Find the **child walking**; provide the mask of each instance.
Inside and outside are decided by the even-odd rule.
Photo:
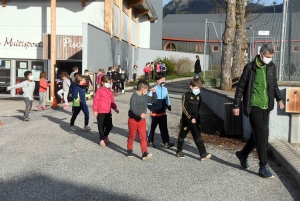
[[[211,158],[211,154],[207,153],[201,135],[200,114],[200,110],[201,98],[200,93],[201,83],[199,79],[193,79],[190,83],[190,91],[186,93],[185,94],[183,98],[182,109],[183,107],[180,130],[178,138],[177,150],[176,153],[177,157],[181,158],[185,158],[185,157],[182,152],[182,148],[183,146],[184,140],[189,131],[191,131],[194,140],[200,154],[200,160],[202,161]]]
[[[98,89],[93,101],[93,107],[94,115],[97,119],[100,139],[100,146],[106,146],[106,144],[110,142],[108,136],[113,126],[112,123],[112,118],[111,109],[115,109],[115,112],[119,113],[119,111],[114,101],[114,97],[110,88],[111,79],[107,76],[103,76],[101,82],[102,84],[99,89]]]
[[[120,79],[119,81],[120,77],[119,79],[119,73],[115,67],[112,69],[112,73],[111,76],[113,85],[114,95],[116,96],[118,95],[119,83]]]
[[[47,88],[51,85],[47,83],[46,77],[47,75],[45,71],[43,71],[40,73],[39,90],[39,101],[38,110],[42,110],[40,109],[46,110],[46,102]]]
[[[154,139],[155,130],[157,126],[158,124],[159,126],[160,132],[161,134],[161,138],[164,145],[164,148],[169,148],[174,146],[174,143],[170,143],[170,139],[167,124],[167,117],[166,110],[167,108],[170,112],[171,110],[171,105],[168,94],[168,91],[166,87],[164,87],[166,81],[165,76],[162,72],[158,72],[155,78],[156,83],[155,90],[156,88],[157,98],[157,102],[152,104],[153,103],[148,103],[148,109],[150,110],[151,122],[150,130],[148,136],[148,146],[151,147],[155,147],[154,143],[153,145]],[[152,96],[152,92],[151,92],[147,95]]]
[[[61,72],[61,79],[63,80],[62,83],[63,88],[58,91],[57,93],[60,97],[61,98],[61,102],[62,104],[64,99],[65,105],[63,107],[64,109],[68,108],[68,96],[69,90],[71,83],[69,77],[67,73],[63,72],[62,74]]]
[[[25,73],[24,71],[24,76],[26,79],[26,80],[16,85],[7,87],[7,91],[12,90],[10,89],[22,88],[24,101],[26,105],[24,113],[24,121],[29,121],[29,113],[32,107],[33,99],[34,95],[33,95],[35,88],[35,83],[33,80],[32,72],[30,71],[26,71]]]
[[[124,88],[125,90],[125,81],[128,81],[128,78],[126,74],[124,69],[122,69],[120,76],[119,74],[121,87],[122,91],[122,94],[126,93],[125,92]]]
[[[84,130],[90,130],[92,129],[88,126],[89,122],[89,112],[88,107],[86,103],[85,96],[85,90],[86,80],[81,75],[77,75],[74,79],[74,81],[76,84],[72,96],[74,100],[74,103],[76,100],[78,104],[79,102],[79,106],[74,106],[73,104],[73,114],[70,123],[70,128],[72,131],[76,130],[75,126],[74,125],[76,118],[80,112],[82,110],[85,116]],[[78,99],[79,97],[79,101]]]
[[[139,136],[142,153],[142,160],[147,160],[151,158],[152,154],[148,152],[147,144],[146,127],[146,122],[147,104],[150,103],[155,103],[157,100],[157,96],[155,88],[150,89],[153,93],[152,92],[152,97],[148,96],[148,90],[149,86],[148,82],[144,80],[140,80],[137,85],[137,90],[132,96],[130,100],[130,109],[128,113],[129,118],[128,121],[128,125],[129,131],[127,145],[128,157],[133,157],[132,151],[133,147],[133,143],[136,136],[136,132],[138,132],[138,136]]]

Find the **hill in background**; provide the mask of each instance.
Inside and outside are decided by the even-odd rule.
[[[173,0],[164,6],[163,11],[164,17],[169,14],[193,14],[224,13],[225,11],[225,5],[224,0]],[[274,6],[272,5],[263,5],[259,4],[249,3],[247,6],[247,10],[252,10],[251,14],[252,13],[273,13],[274,11]],[[282,13],[283,8],[283,4],[280,4],[275,6],[275,12],[278,13]]]

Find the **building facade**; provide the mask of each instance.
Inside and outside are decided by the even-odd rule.
[[[82,72],[85,68],[97,73],[99,68],[107,69],[109,66],[129,64],[125,67],[130,68],[129,63],[132,65],[137,59],[137,52],[138,48],[150,48],[150,31],[151,23],[157,22],[157,15],[149,0],[66,0],[57,0],[56,15],[56,42],[57,48],[56,77],[58,77],[60,71],[64,70],[71,73],[72,67],[77,66]],[[5,87],[15,84],[24,80],[24,71],[29,70],[33,71],[34,81],[38,81],[40,72],[43,70],[50,73],[50,52],[51,42],[50,38],[51,30],[51,9],[49,0],[11,0],[9,1],[2,1],[2,7],[0,7],[0,94],[8,94]],[[90,62],[92,58],[101,58],[100,63]],[[88,32],[86,27],[92,28],[97,30],[97,32]],[[15,95],[15,91],[10,91],[11,95]],[[108,44],[112,51],[109,52]],[[116,46],[112,48],[111,44]],[[101,61],[107,61],[102,64]]]

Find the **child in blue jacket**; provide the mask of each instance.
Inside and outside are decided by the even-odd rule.
[[[76,76],[74,80],[76,84],[77,85],[73,88],[73,92],[72,96],[74,101],[78,101],[80,103],[79,106],[73,106],[73,114],[70,123],[70,129],[73,131],[77,129],[74,126],[74,125],[76,118],[80,112],[82,110],[85,116],[85,119],[84,130],[90,130],[92,129],[88,126],[89,120],[89,112],[88,107],[86,103],[85,97],[85,93],[86,81],[83,76],[79,75],[77,76]],[[79,100],[76,99],[80,98],[79,99]]]
[[[150,131],[148,129],[148,146],[151,147],[155,147],[154,143],[153,145],[154,139],[154,135],[157,125],[159,125],[162,141],[164,145],[164,148],[169,148],[175,145],[173,144],[175,143],[170,143],[169,140],[169,134],[167,126],[167,117],[166,110],[167,108],[170,112],[171,111],[171,107],[170,100],[168,95],[168,91],[166,87],[164,87],[166,78],[163,72],[158,72],[156,75],[155,79],[157,84],[155,87],[157,95],[157,102],[155,103],[148,103],[148,108],[150,111],[151,120],[151,124]],[[147,95],[152,96],[152,92],[151,92]]]

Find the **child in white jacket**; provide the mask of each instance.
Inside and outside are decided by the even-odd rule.
[[[29,113],[32,107],[33,99],[33,95],[35,88],[35,83],[33,80],[32,72],[31,71],[27,71],[24,74],[24,78],[25,76],[26,80],[16,85],[7,87],[7,91],[12,90],[10,89],[22,88],[23,92],[23,97],[26,105],[24,113],[24,121],[29,121]]]

